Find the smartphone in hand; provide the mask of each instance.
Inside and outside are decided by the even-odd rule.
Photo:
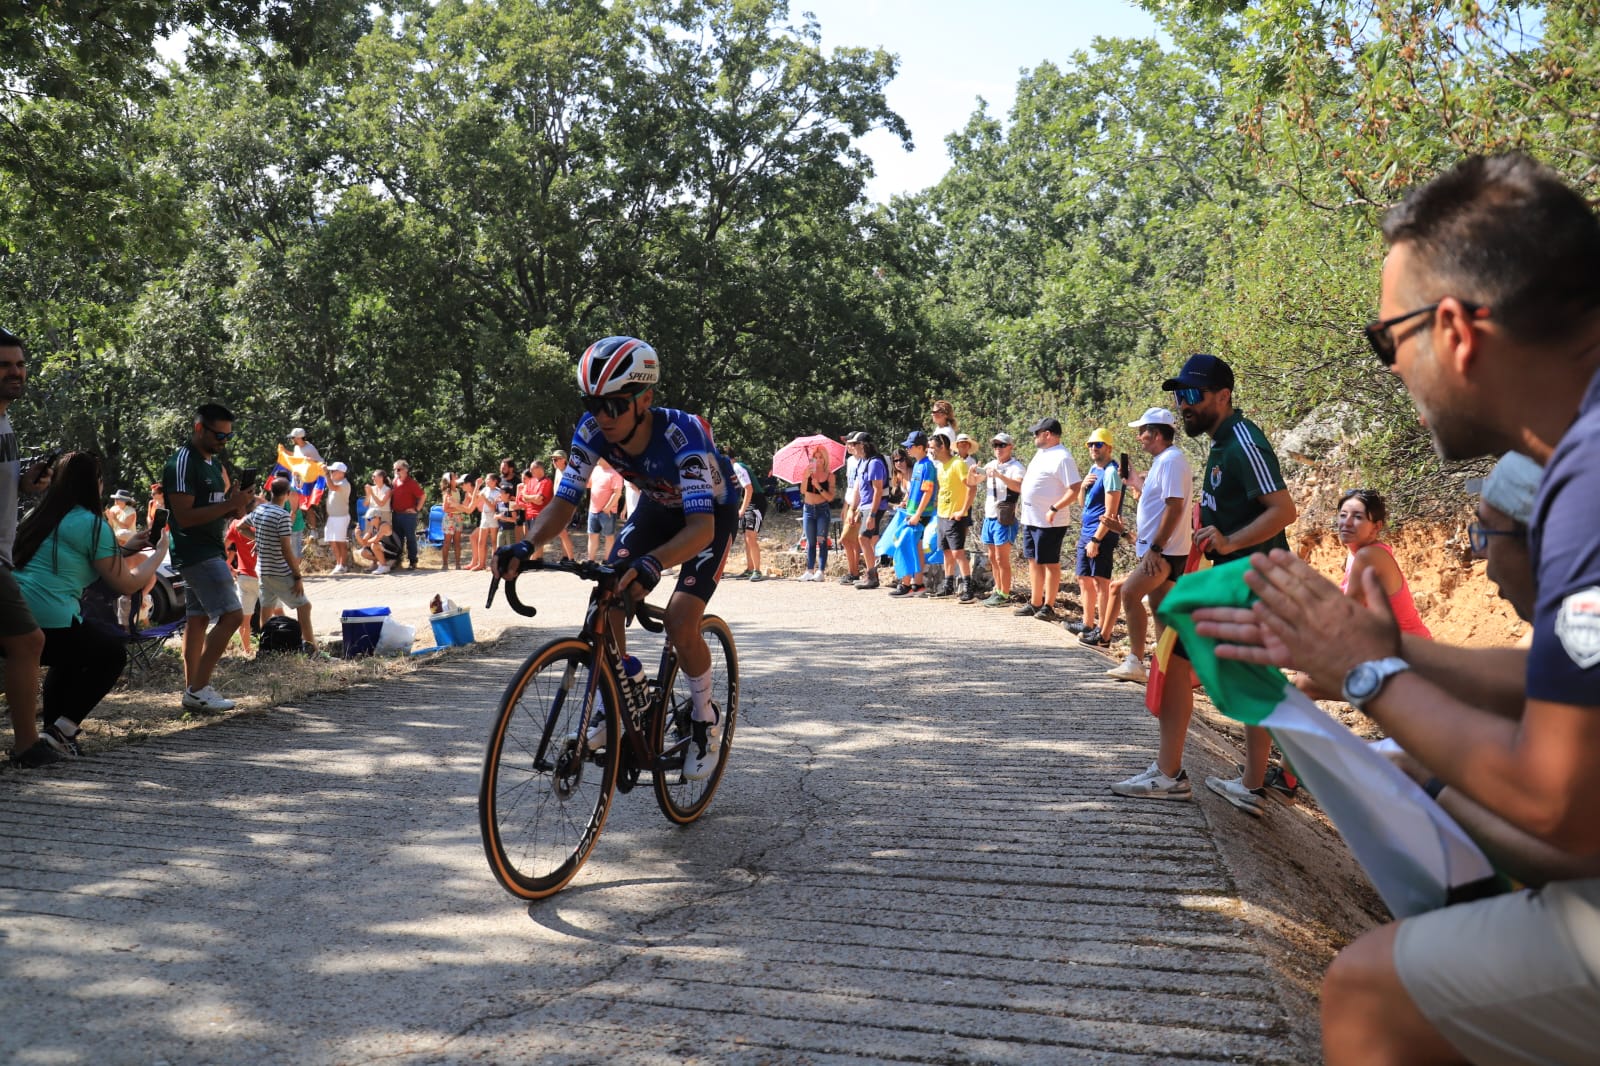
[[[260,469],[254,466],[241,468],[239,472],[239,483],[238,488],[242,491],[251,491],[256,487],[256,483],[260,476]]]
[[[166,529],[170,513],[167,508],[156,508],[147,536],[151,544],[155,543]]]

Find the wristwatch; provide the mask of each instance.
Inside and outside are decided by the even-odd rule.
[[[1345,700],[1357,710],[1364,710],[1367,703],[1377,696],[1389,679],[1395,675],[1410,669],[1409,664],[1401,658],[1389,657],[1359,663],[1347,673],[1343,682],[1342,693]]]

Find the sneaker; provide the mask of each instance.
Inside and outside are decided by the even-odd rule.
[[[910,596],[912,592],[911,587],[903,584],[897,583],[889,594],[892,597],[906,597]]]
[[[860,575],[847,573],[839,578],[837,583],[844,585],[855,585],[860,578]]]
[[[1148,678],[1147,671],[1142,661],[1130,653],[1120,664],[1106,671],[1107,676],[1117,679],[1141,683],[1147,682]]]
[[[959,602],[963,604],[968,604],[976,602],[977,598],[972,591],[970,579],[962,579],[959,584]]]
[[[982,601],[982,606],[990,608],[995,608],[1003,606],[1009,602],[1009,598],[1003,593],[996,591]]]
[[[685,780],[698,781],[707,778],[715,769],[720,759],[722,731],[722,716],[719,707],[713,703],[712,707],[716,716],[714,721],[709,723],[696,720],[691,721],[693,736],[687,748],[682,773]]]
[[[379,565],[373,568],[372,573],[382,575],[390,572],[390,567],[383,565]]]
[[[1291,800],[1296,798],[1300,789],[1299,779],[1290,771],[1279,765],[1273,765],[1268,768],[1264,780],[1264,786],[1280,798]]]
[[[875,570],[869,572],[854,586],[859,590],[873,590],[881,587],[879,578]]]
[[[1215,777],[1207,777],[1205,783],[1210,790],[1226,799],[1236,807],[1258,817],[1265,813],[1265,788],[1249,789],[1242,784],[1242,774],[1240,778],[1226,779]]]
[[[1063,624],[1069,632],[1076,634],[1081,634],[1085,632],[1086,627],[1084,623],[1079,621],[1070,621]]]
[[[234,709],[236,703],[222,696],[212,686],[208,685],[198,691],[192,690],[185,691],[182,700],[183,710],[207,714],[221,713]]]
[[[1186,771],[1181,769],[1175,778],[1167,776],[1160,771],[1158,765],[1153,762],[1147,770],[1123,781],[1112,784],[1110,788],[1113,793],[1126,797],[1168,800],[1187,800],[1192,798],[1192,789]]]
[[[345,566],[341,564],[336,564],[329,573],[333,575],[338,575],[346,572]]]
[[[15,751],[9,753],[8,760],[12,766],[21,769],[34,769],[49,766],[63,761],[67,758],[58,751],[42,736],[22,754]]]
[[[731,576],[727,580],[744,580],[749,578],[754,571],[750,569],[747,569]]]
[[[750,573],[749,580],[752,582],[756,582],[766,580],[765,574],[758,570]]]
[[[1101,639],[1100,628],[1096,626],[1085,629],[1080,629],[1079,634],[1080,642],[1086,644],[1094,644],[1099,643]]]
[[[1058,621],[1060,617],[1049,604],[1040,607],[1033,613],[1033,617],[1038,620],[1049,622],[1053,622]]]
[[[55,725],[51,724],[42,728],[40,732],[41,740],[49,744],[51,748],[64,757],[71,758],[81,757],[83,753],[75,735],[70,738]]]
[[[1022,606],[1013,611],[1014,616],[1023,617],[1033,617],[1043,608],[1035,606],[1030,603]]]

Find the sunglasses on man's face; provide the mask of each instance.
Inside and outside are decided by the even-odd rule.
[[[611,419],[619,418],[633,406],[634,396],[583,396],[582,401],[584,409],[591,415],[604,415]]]
[[[1205,395],[1212,390],[1205,388],[1181,388],[1173,391],[1176,403],[1181,406],[1195,406],[1201,403]]]
[[[1394,333],[1394,327],[1409,320],[1438,310],[1440,303],[1434,303],[1390,318],[1372,322],[1365,326],[1363,330],[1370,348],[1384,367],[1392,367],[1396,360],[1399,342]],[[1463,301],[1459,301],[1472,319],[1489,317],[1490,311],[1488,307]]]
[[[209,425],[204,425],[204,428],[220,442],[225,442],[235,435],[235,431],[220,431]]]

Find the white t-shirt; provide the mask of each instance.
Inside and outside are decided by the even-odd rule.
[[[1166,544],[1157,547],[1162,555],[1187,555],[1191,549],[1192,525],[1188,515],[1192,494],[1192,469],[1188,456],[1174,443],[1155,457],[1144,482],[1137,508],[1135,554],[1141,558],[1152,546],[1151,541],[1158,532],[1168,498],[1180,498],[1183,502],[1183,516],[1172,536]]]
[[[1020,520],[1023,525],[1042,527],[1063,527],[1071,522],[1066,509],[1054,513],[1052,521],[1048,511],[1073,486],[1081,483],[1082,477],[1070,452],[1059,444],[1037,451],[1026,467],[1020,495]]]
[[[319,463],[323,461],[318,449],[308,441],[304,441],[295,445],[293,453],[297,458],[305,458]]]
[[[985,507],[985,518],[998,518],[998,504],[1014,494],[996,476],[990,475],[986,477],[987,485]],[[1025,475],[1025,468],[1021,462],[1013,458],[1004,462],[995,461],[995,468],[1009,478],[1015,480],[1022,480]]]

